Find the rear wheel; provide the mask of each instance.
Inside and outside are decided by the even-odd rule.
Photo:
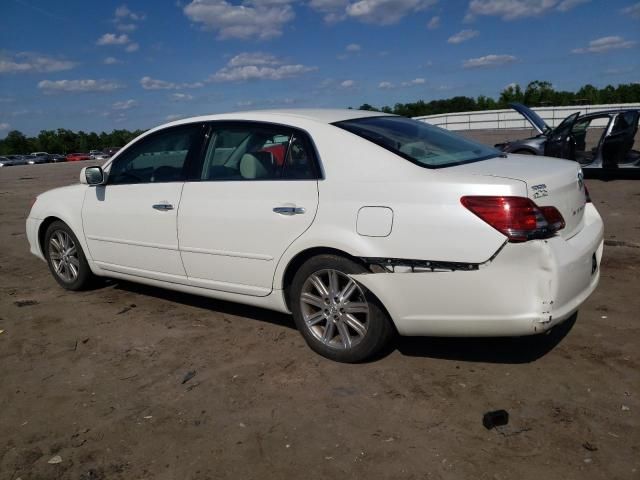
[[[68,226],[63,221],[54,221],[46,230],[43,248],[45,256],[51,272],[56,281],[64,288],[70,290],[81,290],[88,287],[95,278],[91,271],[78,239]]]
[[[379,353],[389,342],[393,336],[394,330],[390,320],[380,303],[366,288],[355,281],[348,275],[368,272],[363,266],[346,258],[334,255],[319,255],[310,259],[303,264],[295,275],[289,292],[292,311],[297,327],[310,347],[319,354],[336,361],[351,363],[367,360]]]

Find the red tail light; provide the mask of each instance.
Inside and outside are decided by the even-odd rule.
[[[508,237],[510,242],[522,242],[532,239],[549,237],[565,227],[564,219],[558,210],[554,207],[538,207],[531,199],[523,197],[501,196],[466,196],[461,198],[462,205],[490,225]]]

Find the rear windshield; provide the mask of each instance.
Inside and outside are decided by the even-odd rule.
[[[402,117],[388,116],[382,116],[348,120],[333,124],[370,141],[396,154],[421,166],[429,168],[439,168],[463,164],[501,156],[501,152],[493,148],[480,144],[426,123]]]

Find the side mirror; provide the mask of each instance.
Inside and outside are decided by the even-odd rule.
[[[93,166],[89,167],[85,167],[81,170],[80,175],[80,183],[85,184],[92,186],[99,185],[103,184],[105,179],[103,169],[99,166]]]

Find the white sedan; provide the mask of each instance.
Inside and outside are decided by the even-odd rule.
[[[577,162],[505,154],[424,123],[393,115],[351,110],[288,110],[204,116],[166,124],[146,132],[117,153],[104,167],[87,167],[80,173],[80,184],[48,191],[37,198],[26,223],[31,252],[47,262],[56,281],[65,289],[80,290],[96,277],[112,277],[292,313],[297,326],[312,350],[337,361],[356,362],[372,357],[387,345],[394,334],[442,336],[520,336],[543,332],[570,317],[597,287],[603,244],[603,223],[586,192]]]

